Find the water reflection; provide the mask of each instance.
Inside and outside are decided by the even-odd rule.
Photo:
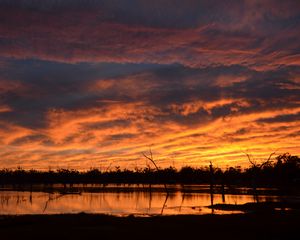
[[[77,213],[81,212],[92,213],[97,213],[117,215],[151,215],[162,214],[166,215],[175,214],[204,214],[211,213],[212,210],[206,207],[211,205],[211,192],[202,190],[207,188],[207,186],[186,186],[183,188],[179,186],[175,186],[167,193],[164,191],[163,186],[153,185],[150,190],[144,186],[134,185],[118,185],[100,186],[96,185],[92,186],[78,186],[69,191],[64,193],[58,186],[54,187],[55,191],[47,192],[39,191],[15,190],[6,188],[0,191],[0,214],[44,214]],[[214,204],[222,203],[235,204],[242,204],[256,201],[252,195],[242,194],[229,194],[225,195],[221,194],[213,194],[213,200]],[[278,201],[278,196],[266,195],[264,196],[258,196],[260,201]],[[219,210],[214,210],[214,213],[219,214],[226,213]]]

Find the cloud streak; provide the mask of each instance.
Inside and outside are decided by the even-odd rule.
[[[143,62],[164,64],[179,63],[186,66],[199,67],[214,65],[232,65],[239,64],[256,69],[273,68],[283,65],[299,65],[299,34],[297,30],[300,23],[297,1],[266,1],[262,4],[249,1],[218,3],[213,4],[214,1],[192,1],[171,3],[170,1],[158,1],[152,6],[146,1],[112,1],[112,3],[91,1],[84,8],[79,0],[69,3],[47,1],[40,6],[34,3],[27,4],[14,1],[10,4],[2,0],[0,31],[1,40],[0,49],[2,56],[18,58],[37,58],[48,60],[71,62],[95,61],[100,62],[126,62],[130,63]],[[163,16],[160,9],[165,9]],[[134,4],[136,10],[131,9]]]
[[[151,147],[161,166],[167,166],[175,162],[178,167],[186,164],[199,166],[212,161],[219,166],[248,164],[241,151],[247,150],[261,159],[276,149],[299,154],[300,68],[300,40],[299,29],[300,19],[299,2],[291,0],[285,1],[270,0],[262,1],[198,1],[194,0],[180,1],[132,1],[126,0],[96,1],[67,0],[61,1],[0,1],[0,167],[14,167],[21,165],[26,168],[71,167],[82,169],[113,164],[129,168],[146,165],[141,153]]]

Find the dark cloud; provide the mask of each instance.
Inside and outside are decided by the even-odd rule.
[[[17,145],[17,146],[30,144],[34,143],[38,143],[45,146],[50,146],[54,145],[53,141],[48,137],[45,135],[39,134],[35,134],[33,135],[29,135],[22,137],[14,139],[13,142],[10,143],[13,145]]]
[[[139,134],[124,133],[122,134],[116,134],[110,135],[105,138],[105,141],[113,141],[128,140],[128,139],[137,137]]]
[[[14,110],[8,112],[0,113],[0,119],[15,122],[20,125],[35,128],[45,127],[45,114],[51,109],[69,109],[67,110],[81,109],[87,107],[97,106],[101,107],[105,105],[101,100],[108,100],[129,101],[128,96],[115,95],[114,92],[89,92],[85,87],[96,80],[120,77],[144,71],[148,69],[154,69],[160,67],[156,65],[130,64],[111,64],[107,63],[99,64],[71,64],[48,62],[35,60],[33,61],[10,61],[9,67],[0,69],[0,78],[6,80],[3,84],[4,90],[1,94],[1,102],[10,106]],[[13,86],[5,91],[5,85],[11,84]],[[26,86],[19,90],[17,88],[19,85]]]
[[[142,1],[138,0],[132,1],[88,1],[84,3],[80,1],[54,1],[48,0],[41,3],[34,1],[1,1],[0,42],[0,49],[2,56],[20,58],[36,58],[70,62],[94,61],[172,63],[178,63],[190,66],[203,66],[240,64],[255,68],[272,68],[282,65],[299,65],[299,34],[297,30],[300,23],[299,2],[291,0],[285,1],[269,0],[262,3],[249,1],[198,1],[194,0],[182,1]]]
[[[295,122],[300,121],[300,113],[295,113],[297,114],[292,114],[280,115],[270,118],[262,118],[257,120],[257,122],[262,123],[284,123]]]
[[[122,127],[126,128],[126,127],[130,126],[130,121],[128,120],[113,120],[111,121],[98,122],[88,123],[83,123],[82,125],[82,129],[87,131],[92,130],[99,130],[108,129],[116,127]]]
[[[154,107],[161,110],[155,113],[151,113],[151,120],[162,122],[174,121],[186,125],[197,123],[239,114],[283,108],[298,107],[300,94],[299,83],[293,80],[294,73],[298,74],[298,68],[283,68],[273,71],[259,72],[237,65],[227,67],[193,68],[186,67],[179,65],[154,65],[132,64],[72,64],[36,61],[20,61],[10,62],[10,68],[0,69],[0,77],[9,81],[18,83],[27,87],[18,91],[10,90],[2,93],[1,102],[10,107],[11,111],[0,113],[0,120],[8,121],[31,128],[44,128],[47,124],[46,117],[49,110],[56,109],[67,111],[72,111],[95,108],[96,107],[101,111],[117,104],[121,105],[127,103],[143,102],[144,106]],[[185,108],[180,106],[200,101],[204,104],[225,99],[234,99],[229,103],[213,106],[209,111],[201,107],[192,113],[184,114]],[[84,125],[84,128],[96,129],[127,125],[133,118],[123,119]],[[248,105],[243,105],[240,101],[246,101]],[[176,110],[173,109],[174,104],[178,106]],[[226,83],[223,87],[222,78]]]
[[[221,146],[214,156],[221,156],[225,150],[232,147],[223,146],[226,141],[254,145],[260,140],[261,146],[267,145],[280,135],[297,137],[300,101],[300,3],[296,0],[235,1],[201,0],[96,0],[0,0],[0,156],[15,162],[19,155],[36,163],[42,159],[56,159],[62,156],[71,162],[77,162],[81,159],[109,158],[114,154],[125,154],[127,159],[138,159],[132,152],[154,143],[167,152],[174,150],[182,156],[195,156],[202,151],[208,151],[209,159],[213,155],[210,151],[216,146]],[[12,154],[10,149],[20,149],[17,155]],[[30,154],[25,149],[32,148]],[[198,130],[209,126],[207,130]]]

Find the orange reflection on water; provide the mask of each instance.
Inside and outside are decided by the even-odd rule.
[[[196,192],[190,191],[185,193],[179,190],[169,193],[154,190],[150,191],[133,190],[127,191],[116,191],[86,192],[68,194],[24,191],[0,191],[0,214],[49,214],[78,213],[83,212],[87,213],[108,214],[122,216],[133,214],[136,215],[153,215],[162,214],[167,215],[176,214],[207,214],[213,211],[206,207],[211,205],[211,197],[209,193],[201,192]],[[253,196],[241,194],[231,195],[225,195],[225,200],[221,194],[214,194],[214,204],[222,203],[233,204],[243,204],[249,202],[254,202]],[[276,200],[277,196],[260,196],[260,201],[272,200]],[[220,214],[232,212],[215,211],[214,213]]]

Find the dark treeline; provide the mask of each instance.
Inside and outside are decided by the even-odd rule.
[[[179,170],[172,167],[155,170],[148,168],[132,170],[121,170],[118,166],[113,170],[103,172],[97,169],[93,169],[83,172],[67,169],[62,169],[45,171],[29,170],[24,170],[20,168],[14,170],[4,169],[0,170],[0,184],[51,184],[58,183],[65,184],[88,183],[171,183],[181,183],[185,184],[206,183],[210,183],[225,185],[234,185],[253,186],[254,183],[257,186],[300,186],[300,158],[287,153],[282,155],[277,156],[275,160],[271,161],[259,166],[253,165],[248,168],[244,169],[240,167],[230,167],[225,170],[213,167],[213,172],[208,166],[200,168],[184,167]]]

